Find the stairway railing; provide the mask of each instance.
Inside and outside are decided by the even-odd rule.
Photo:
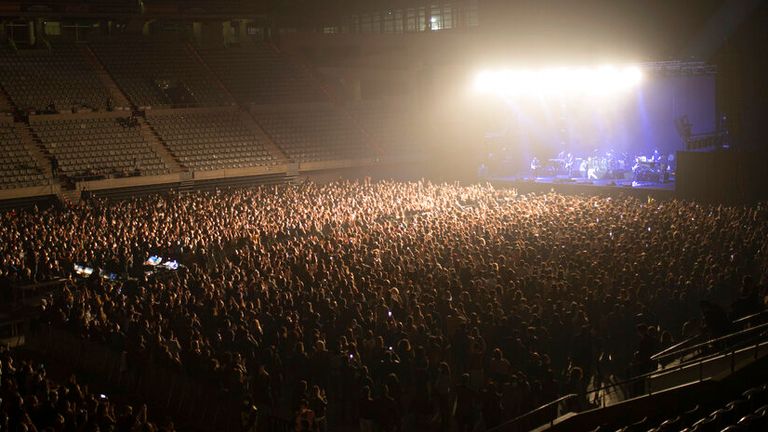
[[[764,331],[768,331],[768,323],[764,323],[756,326],[741,330],[719,337],[715,338],[687,347],[669,352],[662,352],[651,357],[652,360],[658,361],[672,357],[676,357],[680,358],[687,354],[691,353],[695,351],[716,346],[721,346],[726,342],[735,340],[748,335]],[[733,348],[733,346],[729,346],[728,349]],[[740,342],[736,342],[737,346]]]
[[[560,410],[560,405],[567,403],[578,398],[578,394],[568,394],[557,399],[499,425],[488,429],[487,432],[496,432],[512,430],[519,430],[520,427],[529,427],[531,421],[535,421],[535,417],[542,413],[546,413],[549,409],[554,409],[557,414]],[[552,426],[559,415],[555,415],[547,422]],[[539,426],[544,423],[540,423],[532,426]]]
[[[768,338],[764,332],[768,332],[768,323],[758,325],[681,349],[669,351],[702,335],[698,335],[665,350],[654,356],[654,361],[703,348],[721,345],[723,342],[752,335],[748,338],[739,340],[737,344],[729,345],[714,353],[683,361],[673,366],[666,366],[617,382],[604,385],[581,394],[569,394],[539,407],[493,428],[488,432],[515,432],[529,429],[547,424],[552,425],[561,414],[559,407],[564,403],[572,403],[575,409],[569,412],[580,412],[586,409],[605,407],[607,403],[606,395],[621,392],[625,399],[649,395],[665,390],[666,388],[654,389],[651,378],[692,368],[698,368],[697,378],[688,383],[701,382],[710,379],[710,375],[704,373],[705,364],[728,358],[731,372],[735,372],[737,355],[744,353],[747,349],[751,350],[751,356],[755,359],[759,358],[761,350],[765,351]],[[558,407],[553,411],[549,411],[552,416],[543,420],[538,419],[538,424],[533,425],[529,423],[554,407]],[[734,322],[751,322],[764,312],[743,318]]]

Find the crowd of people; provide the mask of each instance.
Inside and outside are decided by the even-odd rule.
[[[128,364],[147,361],[175,369],[217,387],[232,400],[255,405],[263,416],[292,412],[297,430],[328,430],[329,424],[356,425],[361,431],[442,430],[472,431],[478,424],[490,428],[567,393],[584,394],[610,377],[628,378],[653,368],[652,354],[698,332],[720,334],[731,319],[763,310],[768,292],[768,210],[765,206],[727,207],[681,202],[550,194],[526,195],[485,185],[464,186],[423,182],[362,181],[276,186],[187,195],[155,196],[120,202],[100,201],[0,216],[0,273],[6,285],[71,276],[72,265],[79,263],[120,275],[116,282],[95,276],[59,290],[46,305],[46,321],[127,353]],[[183,266],[160,276],[146,275],[144,262],[151,254],[176,259]],[[725,323],[714,318],[730,313]]]
[[[83,432],[174,432],[174,424],[169,421],[159,425],[147,420],[147,406],[143,405],[136,410],[130,405],[113,403],[106,394],[91,394],[87,385],[79,384],[76,376],[72,375],[64,382],[56,382],[49,378],[44,364],[24,360],[19,362],[10,351],[0,347],[0,430],[14,432],[66,432],[70,431]]]

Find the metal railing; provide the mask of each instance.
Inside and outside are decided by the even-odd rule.
[[[29,319],[15,319],[13,320],[7,321],[0,323],[0,344],[7,346],[18,346],[23,345],[25,338],[25,334],[29,326]]]
[[[686,345],[701,338],[704,335],[700,334],[691,337],[669,347],[651,356],[651,360],[656,360],[658,357],[677,350],[681,349]]]
[[[536,416],[540,414],[546,414],[549,409],[554,409],[556,415],[546,422],[551,426],[553,425],[555,420],[559,417],[560,409],[560,405],[570,402],[577,399],[579,395],[575,394],[568,394],[557,399],[499,425],[488,429],[486,432],[492,432],[509,431],[526,430],[533,426],[540,426],[546,423],[541,423],[531,424],[536,421]]]
[[[659,361],[671,357],[682,357],[682,356],[704,348],[710,348],[721,344],[724,342],[740,338],[753,333],[757,333],[761,331],[768,331],[768,323],[764,323],[756,326],[741,330],[719,337],[715,338],[681,349],[669,352],[663,352],[651,357],[652,360]]]
[[[722,342],[742,337],[748,334],[759,333],[748,339],[740,341],[724,349],[722,348],[715,352],[694,358],[683,360],[673,366],[666,365],[658,369],[612,384],[587,392],[588,394],[597,392],[618,386],[626,385],[650,378],[661,376],[693,367],[699,367],[698,382],[702,381],[706,378],[703,372],[703,366],[707,363],[723,358],[730,357],[731,362],[730,367],[732,373],[735,369],[735,355],[752,346],[754,358],[758,358],[761,343],[766,342],[766,338],[761,330],[768,330],[768,323],[757,326],[739,331],[690,346],[686,348],[669,352],[663,351],[652,358],[655,361],[669,357],[678,356],[698,350],[715,346]],[[650,381],[648,381],[644,394],[653,394],[653,389]]]
[[[732,324],[742,324],[751,322],[760,319],[764,321],[768,319],[768,309],[763,311],[759,312],[734,320]]]
[[[12,285],[11,292],[12,297],[10,303],[5,306],[15,309],[23,305],[27,299],[42,295],[65,284],[68,280],[61,277],[47,281],[33,283]]]
[[[682,348],[686,345],[702,338],[704,334],[698,334],[669,347],[651,356],[652,361],[672,355],[676,352],[678,353],[682,352],[687,348]],[[757,313],[740,318],[733,321],[732,325],[737,326],[743,326],[758,320],[759,319],[764,321],[768,319],[768,311],[762,311]],[[723,337],[731,336],[739,332],[737,331]],[[708,341],[702,343],[705,344],[713,342],[713,340],[708,340]],[[691,346],[686,349],[691,349],[696,346]],[[755,327],[751,327],[743,330],[748,330]]]
[[[580,412],[586,409],[601,408],[607,406],[608,395],[622,394],[622,400],[649,395],[673,387],[654,388],[652,384],[654,378],[698,367],[695,379],[687,383],[702,382],[710,378],[709,374],[704,374],[704,367],[708,363],[728,358],[731,374],[736,368],[736,357],[747,349],[752,349],[752,358],[758,359],[761,351],[761,345],[768,341],[761,330],[768,330],[768,322],[757,326],[742,330],[681,349],[669,351],[702,336],[697,335],[657,354],[655,360],[689,352],[754,333],[759,333],[748,340],[740,342],[715,353],[683,361],[673,366],[668,366],[641,374],[618,382],[607,384],[580,394],[569,394],[555,400],[488,430],[490,432],[514,432],[531,429],[548,424],[552,426],[558,417],[568,412]],[[570,405],[576,409],[568,411],[560,410],[561,405]],[[536,417],[549,414],[551,418],[541,419]],[[755,317],[760,314],[743,318],[745,319]]]

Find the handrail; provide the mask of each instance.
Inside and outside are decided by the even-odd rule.
[[[552,405],[560,403],[567,399],[583,396],[586,400],[590,400],[589,396],[611,388],[622,387],[635,382],[649,378],[653,376],[682,370],[692,366],[698,364],[735,354],[736,349],[731,349],[727,351],[720,351],[714,354],[698,358],[685,361],[673,367],[658,369],[635,376],[618,382],[605,385],[586,391],[581,394],[569,394],[548,403],[488,430],[487,432],[493,432],[500,431],[502,427],[507,427],[524,418],[530,416],[547,408]],[[548,423],[553,424],[556,418],[552,418]],[[699,377],[701,381],[705,377]],[[738,333],[746,333],[744,331]],[[748,345],[755,345],[751,343]]]
[[[486,432],[494,432],[499,431],[521,420],[526,417],[530,416],[552,406],[571,399],[578,397],[578,394],[572,393],[563,396],[555,400],[545,404],[533,410],[523,414],[513,419],[511,419],[505,422],[486,430]],[[550,423],[554,423],[554,419],[550,422]]]
[[[52,279],[45,281],[26,284],[21,285],[23,284],[15,285],[19,288],[24,289],[32,289],[43,288],[59,284],[64,283],[69,279],[61,277],[57,277]]]
[[[733,324],[741,323],[750,321],[755,318],[762,315],[768,316],[768,310],[764,310],[764,311],[759,312],[743,317],[737,319],[733,321]]]
[[[702,358],[699,358],[683,362],[673,367],[658,369],[628,378],[618,382],[604,385],[600,387],[589,390],[584,393],[585,396],[612,388],[619,387],[644,379],[657,375],[681,370],[693,365],[700,363],[722,356],[728,355],[730,353],[721,353],[723,352]]]
[[[698,338],[702,336],[702,334],[698,334],[674,345],[663,350],[651,356],[651,360],[656,360],[661,357],[688,343],[689,342]],[[751,321],[760,316],[764,316],[768,317],[768,310],[766,310],[743,317],[736,319],[731,323],[736,325]],[[712,341],[710,341],[703,343],[708,343]]]
[[[642,379],[648,378],[653,376],[672,372],[681,370],[691,366],[697,364],[732,354],[736,349],[730,349],[726,351],[720,351],[706,356],[684,361],[672,367],[665,367],[648,372],[619,382],[610,384],[594,389],[588,391],[583,394],[587,395],[610,388],[630,383]],[[752,342],[739,349],[754,345]]]
[[[26,318],[18,318],[16,319],[12,319],[5,321],[0,322],[0,329],[8,327],[11,327],[18,324],[24,324],[30,319]]]
[[[696,335],[691,337],[687,339],[669,347],[651,356],[651,360],[656,360],[660,356],[677,349],[686,344],[702,336],[700,333]]]
[[[679,364],[673,367],[658,369],[630,378],[615,383],[609,384],[587,391],[583,394],[585,397],[591,394],[612,388],[622,386],[644,379],[659,375],[666,374],[682,370],[692,366],[734,354],[736,350],[732,349],[725,352],[723,351],[703,357],[686,361]],[[750,342],[749,346],[755,345]],[[743,347],[739,349],[746,348],[747,347]]]
[[[675,355],[679,355],[683,353],[692,351],[695,349],[733,338],[749,333],[759,330],[768,329],[768,322],[760,325],[746,329],[731,333],[727,335],[711,339],[701,343],[676,351],[662,355],[658,356],[653,360],[657,360]]]
[[[14,319],[0,323],[0,333],[4,332],[7,329],[11,330],[7,336],[8,337],[2,336],[2,341],[10,344],[14,342],[10,342],[15,339],[15,344],[20,345],[22,340],[25,336],[25,327],[29,327],[29,319]]]

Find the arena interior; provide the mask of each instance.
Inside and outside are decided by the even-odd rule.
[[[0,431],[19,432],[438,432],[678,432],[768,431],[768,148],[765,141],[768,92],[768,1],[753,0],[3,0],[0,9]]]

